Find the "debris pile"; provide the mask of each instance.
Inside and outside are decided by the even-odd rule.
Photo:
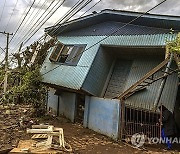
[[[21,140],[18,145],[17,147],[10,151],[10,153],[43,153],[53,153],[72,152],[72,150],[71,146],[67,143],[65,142],[64,137],[64,133],[62,128],[58,128],[53,126],[54,125],[46,125],[40,124],[42,125],[32,125],[32,129],[27,129],[27,133],[31,134],[35,134],[31,137],[31,140]]]
[[[4,104],[1,103],[0,106],[0,146],[0,150],[16,147],[20,139],[25,138],[29,137],[28,136],[27,134],[25,135],[26,128],[29,128],[32,124],[36,124],[37,121],[33,118],[33,114],[34,110],[30,105],[26,105]]]

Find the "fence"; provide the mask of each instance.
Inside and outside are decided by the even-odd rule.
[[[131,107],[125,106],[124,109],[123,114],[124,112],[124,116],[122,116],[121,121],[121,126],[123,127],[121,132],[122,138],[122,139],[126,139],[131,137],[133,134],[138,133],[143,134],[148,137],[160,137],[161,128],[160,125],[159,121],[160,117],[160,113],[149,111],[139,109],[135,109]]]

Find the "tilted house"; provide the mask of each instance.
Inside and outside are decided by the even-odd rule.
[[[128,25],[128,23],[142,13],[112,10],[103,10],[103,11],[73,20],[63,24],[50,27],[45,30],[51,36],[57,36],[58,42],[56,46],[50,50],[48,55],[42,66],[41,72],[43,75],[43,82],[51,87],[49,92],[48,101],[48,107],[57,112],[57,114],[62,114],[73,121],[82,121],[84,126],[111,137],[115,139],[119,137],[120,133],[120,128],[123,123],[121,121],[121,102],[117,99],[113,99],[128,88],[165,59],[165,44],[167,40],[169,41],[174,39],[180,29],[180,17],[148,14],[144,15]],[[128,98],[125,103],[129,108],[126,109],[125,116],[127,121],[133,121],[137,126],[139,121],[149,123],[151,128],[155,126],[153,122],[157,122],[158,117],[158,113],[153,111],[153,106],[156,95],[160,85],[160,81],[157,81],[144,90],[137,93]],[[164,105],[173,113],[178,87],[178,78],[177,73],[174,73],[168,77],[160,101]],[[174,69],[177,67],[174,62],[171,67]],[[170,29],[174,30],[174,34],[170,34]],[[149,117],[144,113],[149,112]]]

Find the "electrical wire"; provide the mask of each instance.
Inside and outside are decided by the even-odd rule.
[[[5,54],[5,51],[1,46],[0,48]]]
[[[93,0],[89,0],[89,1],[85,3],[85,6],[83,6],[79,9],[81,9],[86,6],[86,5],[92,1]],[[33,33],[33,35],[26,41],[27,43],[30,39],[35,33]],[[67,17],[69,18],[65,20],[68,20],[73,16],[69,16],[71,17]],[[79,11],[77,10],[75,13],[77,13]]]
[[[83,53],[87,51],[91,48],[103,41],[110,37],[112,35],[116,33],[123,28],[127,26],[133,22],[140,18],[144,15],[151,11],[162,4],[168,0],[163,0],[163,1],[159,3],[147,11],[138,16],[129,22],[119,28],[113,32],[109,35],[106,36],[102,39],[89,47],[75,56],[69,59],[67,62],[70,61]],[[47,74],[56,69],[62,65],[64,64],[61,64],[57,66],[41,75],[42,76],[46,75]]]
[[[49,15],[49,13],[53,11],[53,13],[50,14],[50,16],[47,16],[45,13],[45,15],[41,21],[40,22],[40,23],[38,23],[38,20],[39,21],[41,17],[38,19],[36,23],[34,23],[32,27],[25,35],[18,44],[17,46],[19,46],[20,43],[24,42],[25,45],[27,42],[22,41],[26,39],[24,38],[27,37],[38,27],[38,25],[39,27],[36,32],[40,29],[43,25],[55,12],[56,10],[57,11],[58,8],[62,6],[62,4],[66,1],[64,0],[62,1],[64,2],[60,3],[60,4],[55,10],[55,11],[52,10],[54,9],[51,9],[48,13]],[[46,10],[45,9],[44,14],[52,5],[55,1],[56,0],[53,0]],[[58,1],[53,8],[56,7],[59,3],[59,1]],[[34,30],[32,31],[31,31],[33,27]],[[44,22],[43,21],[44,19],[46,21]],[[42,21],[44,23],[42,24],[41,23]],[[35,24],[36,26],[34,29]],[[40,27],[39,25],[40,24],[41,24]],[[14,48],[17,49],[17,48],[18,47]],[[30,34],[28,34],[29,32]]]
[[[61,22],[66,17],[66,14],[69,14],[69,12],[72,12],[74,9],[77,8],[78,5],[80,5],[82,2],[86,0],[82,0],[82,1],[80,0],[76,3],[73,6],[61,19]],[[84,8],[87,4],[86,2],[84,6],[79,9],[79,12],[82,8]],[[38,39],[39,40],[43,39],[43,36],[45,37],[44,35]],[[88,0],[87,2],[91,2],[91,0]],[[57,24],[58,22],[55,23],[54,25]],[[11,61],[13,60],[11,59]],[[77,11],[76,11],[77,14]],[[74,14],[72,15],[73,16]],[[18,52],[19,53],[19,51]],[[81,2],[80,1],[81,1]],[[80,3],[79,2],[80,2]],[[43,55],[42,55],[43,56]]]
[[[18,0],[16,0],[15,7],[14,5],[13,12],[11,14],[9,19],[8,22],[5,27],[5,31],[6,31],[9,23],[13,15],[18,2]]]
[[[53,25],[55,25],[59,24],[62,20],[63,22],[63,18],[64,20],[66,16],[70,13],[76,8],[78,7],[76,6],[80,4],[84,1],[79,0],[76,4],[74,4],[72,8],[59,20]],[[93,6],[93,7],[92,7],[86,11],[85,12],[89,11],[91,9],[96,6],[101,0],[99,1],[94,5]],[[78,10],[79,11],[87,5],[87,3],[85,3],[85,5]],[[42,39],[44,35],[42,36],[37,40],[41,40]],[[77,12],[76,10],[76,12],[70,17],[73,17]],[[88,1],[86,2],[90,2],[92,1]],[[45,52],[44,54],[41,56],[44,56]],[[81,2],[81,3],[78,2],[82,1]],[[68,27],[67,25],[66,29]],[[64,28],[63,30],[65,30]],[[65,20],[65,22],[66,22],[66,21]]]
[[[87,6],[90,2],[92,2],[92,0],[85,1],[85,4],[82,5],[82,6],[81,5],[79,9],[75,10],[75,12],[73,12],[70,14],[70,16],[68,16],[65,18],[65,21],[62,20],[58,24],[60,24],[62,21],[64,22],[66,22],[70,19],[78,12],[82,9]],[[53,31],[53,34],[52,35],[54,35],[58,31],[59,27],[56,28],[55,30],[52,30]],[[69,15],[69,14],[68,15]]]
[[[0,18],[0,23],[3,15],[3,14],[6,2],[6,0],[4,0],[4,3],[2,11]]]
[[[61,18],[51,27],[55,27],[59,24],[63,22],[66,22],[71,18],[78,12],[79,11],[83,8],[93,0],[91,0],[86,1],[86,3],[80,8],[78,9],[78,8],[78,6],[84,2],[85,2],[85,0],[81,0],[83,1],[79,0],[75,5],[74,3],[74,6]],[[45,34],[43,35],[39,38],[39,39],[43,38]],[[71,15],[68,19],[68,17],[71,13]],[[54,31],[52,28],[51,32]],[[74,9],[77,9],[79,10],[77,11],[77,10]],[[74,11],[75,11],[77,12],[73,12]]]
[[[20,24],[15,32],[12,37],[9,43],[11,42],[17,33],[19,29],[23,23],[27,16],[34,4],[36,0],[34,0],[26,14]]]
[[[24,34],[27,30],[28,27],[33,27],[31,26],[32,24],[30,23],[34,23],[35,20],[40,13],[40,12],[45,5],[46,3],[47,5],[48,0],[44,1],[44,2],[38,10],[34,16],[33,15],[32,18],[29,22],[30,17],[28,20],[28,21],[25,22],[27,23],[28,22],[30,24],[26,25],[26,29],[23,30],[23,27],[21,27],[21,30],[19,33],[21,33],[22,30],[22,34]],[[44,15],[44,12],[43,12],[40,17],[40,18],[39,18],[35,21],[38,22],[38,20]],[[36,9],[38,5],[41,1],[42,0],[39,0],[39,2],[34,9]],[[31,16],[34,12],[33,10],[32,12],[29,16],[31,17]],[[16,42],[16,40],[15,38],[12,42],[12,43],[15,42]],[[24,25],[25,27],[25,24]]]
[[[52,26],[55,26],[56,25],[68,15],[66,14],[70,14],[69,13],[81,0],[79,0],[79,1],[75,3],[71,9],[60,19]],[[43,36],[44,38],[46,34],[44,34],[36,41],[41,41],[39,40],[43,39]]]
[[[37,31],[37,29],[31,36],[31,37],[26,40],[25,43],[27,43]],[[69,15],[71,13],[69,12],[67,15]],[[84,0],[80,2],[81,4]],[[43,22],[42,26],[44,24]],[[75,9],[75,8],[74,7],[74,9]],[[63,17],[63,19],[64,19],[64,18]]]
[[[97,2],[86,11],[82,14],[79,16],[79,18],[83,16],[84,15],[94,7],[103,0],[100,0]]]
[[[27,32],[25,36],[28,35],[29,36],[31,34],[32,34],[31,37],[23,41],[23,39],[25,39],[25,37],[23,37],[23,39],[21,39],[21,41],[18,43],[18,46],[20,43],[25,41],[25,43],[24,44],[27,43],[32,37],[43,25],[49,18],[33,33],[33,31],[31,31],[31,33],[29,34]],[[77,6],[80,5],[81,3],[84,2],[85,0],[83,0],[76,6],[73,9],[76,9]],[[63,19],[65,19],[65,17],[70,14],[71,12],[69,12],[66,15]],[[92,1],[92,0],[88,0],[88,1]],[[38,25],[36,25],[36,29]],[[59,8],[56,9],[55,11]],[[52,15],[49,16],[51,17]],[[80,0],[76,4],[77,4]],[[34,30],[35,30],[35,27]],[[43,21],[43,20],[41,22]],[[54,13],[53,13],[54,14]],[[33,34],[32,33],[33,33]]]

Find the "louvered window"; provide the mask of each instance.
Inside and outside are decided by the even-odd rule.
[[[49,61],[63,63],[72,65],[76,65],[78,62],[80,58],[85,47],[85,45],[64,45],[61,43],[60,43],[55,46],[53,51],[49,59],[51,60]]]

